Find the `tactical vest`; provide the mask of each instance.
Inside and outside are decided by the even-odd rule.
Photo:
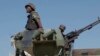
[[[27,23],[25,27],[27,30],[35,30],[39,28],[37,21],[35,19],[34,14],[35,14],[37,13],[35,12],[31,12],[33,13],[29,13],[31,14],[27,16],[28,18]],[[37,15],[35,15],[35,16],[36,16]],[[38,18],[38,15],[37,16]]]

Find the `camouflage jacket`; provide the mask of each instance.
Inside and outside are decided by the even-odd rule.
[[[27,16],[28,18],[27,23],[25,27],[27,30],[35,30],[39,28],[42,28],[42,24],[41,23],[40,18],[37,12],[33,11]]]

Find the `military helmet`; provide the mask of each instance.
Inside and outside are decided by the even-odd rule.
[[[26,9],[29,5],[34,11],[35,9],[35,5],[31,3],[27,3],[29,4],[25,5],[25,7]]]
[[[66,26],[62,24],[59,26],[60,29],[65,30],[66,28]]]

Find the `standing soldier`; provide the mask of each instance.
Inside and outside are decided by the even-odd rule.
[[[32,45],[32,39],[36,38],[37,36],[39,36],[41,33],[43,33],[43,28],[42,28],[42,25],[40,20],[40,18],[37,12],[36,13],[35,6],[32,3],[29,3],[29,4],[25,5],[25,9],[26,9],[26,11],[29,15],[27,16],[28,20],[27,20],[27,23],[25,27],[27,29],[22,32],[20,32],[21,36],[18,37],[18,40],[20,40],[21,41],[21,45],[19,45],[20,47],[16,47],[16,56],[19,56],[21,54],[21,56],[26,56],[24,52],[26,50],[27,52],[33,56],[34,56],[32,47],[33,48],[33,45]],[[17,39],[17,38],[16,39]],[[20,43],[19,43],[20,44]],[[18,45],[18,44],[17,44]]]
[[[27,13],[29,13],[28,17],[27,15],[28,18],[27,23],[25,27],[27,30],[31,30],[42,29],[42,26],[39,15],[38,14],[35,9],[35,6],[31,3],[30,3],[26,5],[25,8]]]
[[[29,3],[29,4],[25,5],[25,9],[26,9],[26,11],[29,15],[27,16],[28,20],[27,20],[27,23],[25,27],[26,28],[26,31],[24,32],[24,34],[23,34],[24,37],[26,42],[30,41],[30,43],[24,46],[29,47],[29,52],[33,53],[33,49],[32,48],[33,48],[33,46],[31,42],[32,42],[32,39],[35,39],[37,36],[39,36],[40,34],[43,33],[43,28],[40,20],[40,18],[37,12],[36,12],[35,7],[32,3]],[[30,46],[31,46],[31,49],[30,49]],[[34,53],[33,56],[34,56]],[[28,40],[28,39],[30,39]],[[31,43],[31,45],[30,44]],[[28,37],[27,37],[28,36]],[[26,44],[26,43],[25,44]],[[31,50],[32,49],[32,50]]]

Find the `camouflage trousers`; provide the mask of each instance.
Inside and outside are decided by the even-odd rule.
[[[33,42],[32,44],[33,38],[34,38],[40,34],[41,33],[37,30],[33,30],[29,31],[30,30],[25,30],[23,31],[18,33],[16,37],[17,38],[23,37],[21,38],[23,39],[15,41],[15,47],[21,50],[23,50],[27,52],[33,56],[34,56],[33,51]]]

